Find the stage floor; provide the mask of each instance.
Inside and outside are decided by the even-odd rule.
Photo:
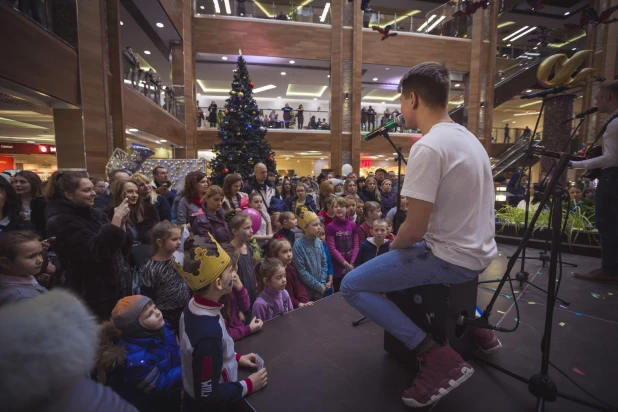
[[[314,307],[299,310],[268,322],[260,333],[236,343],[237,353],[257,352],[264,359],[269,375],[269,387],[245,399],[245,409],[261,412],[313,411],[328,412],[332,411],[379,412],[408,410],[400,400],[401,393],[412,381],[413,377],[404,365],[399,364],[383,350],[383,331],[369,320],[354,328],[350,323],[360,315],[337,294],[316,303]],[[600,265],[600,259],[563,254],[563,261],[579,264],[579,268],[564,267],[564,277],[558,296],[572,303],[569,308],[556,304],[551,354],[552,362],[588,391],[618,408],[618,392],[615,387],[618,380],[613,370],[618,364],[616,345],[618,341],[618,287],[592,283],[576,279],[571,274],[573,270],[587,271]],[[491,321],[505,327],[514,326],[516,316],[513,298],[518,298],[521,324],[515,333],[498,333],[504,348],[487,359],[526,377],[538,372],[540,365],[540,347],[545,318],[545,294],[529,286],[512,294],[507,285],[494,308]],[[528,391],[527,385],[472,360],[476,374],[462,386],[441,400],[432,411],[516,412],[535,410],[536,400]],[[515,250],[515,246],[499,245],[500,255],[478,280],[492,280],[502,276],[507,262],[506,256]],[[526,266],[532,282],[546,289],[548,270],[537,260],[528,260]],[[592,400],[551,367],[550,375],[561,391],[575,397]],[[581,412],[594,410],[560,398],[557,402],[547,404],[546,411]],[[478,305],[483,311],[497,284],[478,285]],[[528,256],[538,257],[538,251],[530,249]],[[519,271],[519,262],[513,272]]]

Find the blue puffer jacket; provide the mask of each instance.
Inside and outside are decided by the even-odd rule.
[[[172,398],[180,400],[179,394],[182,383],[180,349],[174,333],[166,321],[165,328],[165,342],[153,337],[149,338],[123,338],[121,332],[108,320],[102,324],[100,333],[101,343],[97,369],[99,373],[104,371],[107,377],[102,383],[108,384],[119,394],[142,410],[150,409],[139,407],[150,403]]]
[[[155,338],[122,338],[117,345],[124,345],[126,349],[126,360],[124,370],[125,381],[147,393],[157,393],[161,394],[179,388],[182,381],[180,350],[174,333],[166,322],[165,330],[167,338],[165,342]]]

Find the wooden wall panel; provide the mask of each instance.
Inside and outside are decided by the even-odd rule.
[[[365,153],[393,153],[394,151],[391,145],[383,138],[379,137],[367,142],[361,139],[360,152]],[[401,147],[403,155],[407,159],[412,145],[417,141],[420,135],[416,135],[408,134],[404,135],[398,134],[390,134],[390,138],[397,147]]]
[[[354,7],[353,16],[353,27],[352,50],[353,54],[352,65],[352,91],[351,95],[352,107],[358,109],[361,105],[362,77],[362,60],[363,56],[362,39],[362,28],[363,12],[358,7]],[[356,126],[361,123],[361,115],[360,110],[352,110],[352,117],[351,150],[351,164],[355,173],[359,176],[360,170],[360,155],[361,133],[360,128]]]
[[[180,86],[184,84],[184,63],[185,65],[183,50],[183,43],[172,43],[170,46],[170,51],[171,61],[170,63],[171,69],[170,73],[172,84]]]
[[[443,62],[452,70],[467,72],[470,68],[470,60],[471,40],[465,39],[410,33],[400,33],[397,37],[382,41],[378,33],[371,31],[363,30],[362,45],[363,49],[363,62],[368,63],[411,67],[420,63],[430,61]]]
[[[188,23],[184,25],[183,41],[184,73],[184,93],[185,115],[185,149],[184,158],[197,158],[197,141],[196,130],[197,126],[196,93],[195,61],[194,34],[193,25],[196,20],[193,9],[195,2],[186,0],[183,3],[183,20]],[[227,32],[223,30],[221,33]],[[213,37],[220,37],[218,35]]]
[[[126,144],[123,103],[124,79],[122,56],[122,46],[120,30],[120,4],[119,0],[107,0],[107,17],[109,57],[109,61],[110,72],[108,76],[110,103],[110,112],[112,119],[113,148],[125,149]]]
[[[266,135],[266,139],[271,146],[273,151],[290,151],[313,150],[328,153],[331,151],[331,136],[329,133],[319,132],[311,133],[307,132],[299,133],[292,130],[288,131],[269,131]],[[197,144],[198,150],[211,150],[213,145],[219,142],[217,135],[217,130],[213,129],[211,130],[197,130]]]
[[[124,85],[124,116],[127,127],[134,127],[138,129],[167,140],[171,143],[181,146],[185,146],[185,125],[162,108],[158,106],[128,85]]]
[[[86,170],[86,156],[83,135],[82,111],[78,109],[53,109],[53,113],[55,142],[57,152],[56,156],[58,169],[63,170]],[[94,176],[104,176],[105,170],[102,170]]]
[[[330,107],[331,152],[330,165],[333,170],[341,170],[342,164],[342,151],[350,151],[349,140],[344,145],[342,134],[343,107],[341,102],[343,101],[343,4],[343,0],[333,0],[331,4],[331,20],[332,24],[331,37],[331,50]]]
[[[86,149],[87,171],[96,177],[105,173],[105,168],[111,154],[110,124],[108,109],[108,85],[106,61],[106,51],[103,27],[104,23],[103,2],[97,2],[93,7],[92,0],[77,0],[78,20],[79,58],[83,123],[83,137]],[[54,60],[59,59],[55,55]]]
[[[182,39],[183,37],[183,1],[181,0],[158,0],[172,22]]]
[[[240,19],[236,20],[202,16],[193,18],[194,53],[237,54],[240,46],[245,54],[276,57],[331,60],[331,26],[269,20]],[[233,26],[233,36],[226,36],[222,34],[230,31]]]
[[[4,3],[0,1],[0,39],[2,39],[2,64],[0,64],[0,76],[14,82],[73,105],[80,105],[79,84],[79,73],[78,54],[75,50],[49,33],[38,25]]]

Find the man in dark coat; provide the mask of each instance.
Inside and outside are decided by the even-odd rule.
[[[161,166],[158,166],[153,169],[153,178],[152,183],[156,192],[166,198],[171,207],[172,206],[177,193],[175,189],[172,189],[172,183],[168,179],[168,173],[167,169]]]
[[[248,185],[245,186],[242,191],[250,195],[253,191],[257,191],[262,195],[263,201],[263,211],[266,216],[268,216],[268,208],[270,207],[272,198],[281,199],[281,197],[277,189],[268,179],[268,171],[266,165],[259,163],[254,166],[254,175],[251,179]]]

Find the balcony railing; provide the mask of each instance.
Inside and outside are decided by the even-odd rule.
[[[77,48],[77,12],[75,0],[59,1],[45,1],[41,0],[35,1],[18,1],[0,0],[3,3],[13,7],[27,17],[74,48]]]
[[[161,83],[156,73],[145,71],[136,66],[132,65],[125,59],[123,59],[125,64],[124,77],[124,83],[130,86],[164,109],[180,121],[184,123],[184,111],[179,110],[179,102],[171,87],[164,87]]]
[[[196,15],[210,15],[220,17],[239,17],[301,22],[308,23],[324,24],[331,25],[330,10],[330,6],[322,7],[316,7],[310,4],[305,6],[298,6],[294,3],[286,4],[278,4],[273,2],[248,0],[196,0],[195,9]]]
[[[435,35],[442,36],[468,38],[468,28],[471,23],[471,19],[461,18],[457,17],[448,19],[438,16],[430,15],[426,18],[421,15],[403,11],[401,14],[395,13],[387,13],[379,11],[365,13],[363,17],[363,27],[367,28],[371,28],[375,26],[384,27],[391,24],[393,31]]]

